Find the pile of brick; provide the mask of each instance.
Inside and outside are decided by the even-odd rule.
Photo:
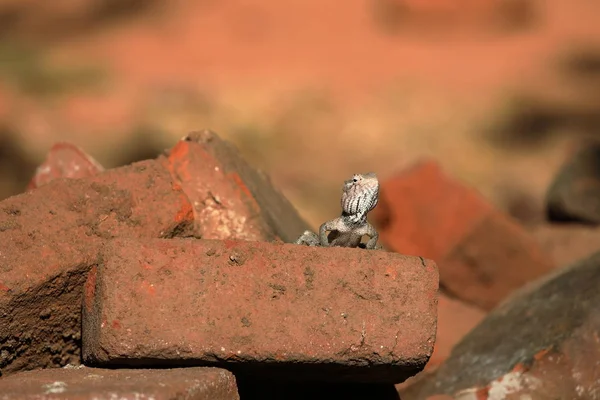
[[[435,260],[439,268],[440,284],[437,337],[433,355],[424,372],[397,387],[403,400],[438,399],[483,400],[526,399],[600,399],[600,339],[600,243],[600,232],[597,227],[600,220],[600,146],[588,143],[572,154],[548,190],[546,199],[547,219],[542,225],[526,228],[490,204],[475,190],[452,178],[434,161],[424,160],[382,182],[380,202],[373,216],[382,240],[390,250],[409,255],[417,254]]]
[[[391,252],[344,248],[316,248],[289,244],[309,227],[265,175],[246,164],[234,147],[209,130],[190,134],[158,158],[106,171],[83,151],[67,143],[54,146],[25,193],[0,202],[0,399],[182,399],[303,398],[335,393],[346,398],[398,398],[394,385],[422,371],[432,353],[435,340],[437,316],[438,270],[433,260]]]
[[[546,221],[540,226],[526,227],[493,206],[475,190],[448,175],[437,163],[426,159],[382,181],[379,204],[370,217],[386,250],[309,247],[291,244],[308,227],[285,197],[273,187],[268,177],[246,164],[234,147],[209,131],[189,134],[160,157],[107,171],[81,150],[67,143],[54,146],[25,193],[0,202],[0,400],[29,399],[370,399],[437,400],[574,399],[600,399],[600,232],[600,146],[587,144],[573,153],[548,190]]]

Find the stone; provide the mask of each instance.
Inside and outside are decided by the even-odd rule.
[[[580,148],[574,151],[570,158],[563,165],[550,186],[546,195],[546,204],[547,218],[554,222],[574,222],[595,225],[600,224],[600,143],[594,142],[587,142],[582,144]]]
[[[419,392],[413,397],[403,397],[403,400],[418,399],[435,394],[449,394],[461,399],[544,399],[548,398],[575,399],[600,399],[600,308],[600,290],[600,251],[590,257],[540,279],[519,290],[492,312],[455,347],[450,356],[421,386]]]
[[[37,168],[34,176],[26,189],[30,190],[39,187],[52,181],[59,178],[84,178],[96,175],[105,170],[97,161],[74,144],[63,142],[54,144],[48,153],[44,162]]]
[[[0,373],[4,374],[20,370],[64,365],[78,362],[80,346],[80,314],[82,290],[89,269],[98,262],[98,253],[104,241],[117,237],[135,237],[139,238],[187,236],[193,225],[192,208],[184,193],[173,184],[169,172],[155,161],[147,161],[108,171],[86,179],[58,179],[29,192],[3,200],[0,204]]]
[[[229,371],[215,368],[143,369],[103,369],[80,367],[54,368],[16,373],[8,377],[0,379],[0,400],[147,400],[239,400],[235,377]]]
[[[514,220],[493,207],[475,190],[448,176],[436,162],[425,160],[382,182],[378,207],[373,210],[373,222],[379,231],[381,240],[388,249],[404,254],[422,256],[436,261],[440,271],[440,284],[451,296],[484,310],[491,310],[514,290],[552,270],[555,266],[542,250],[538,242]]]
[[[181,186],[193,204],[196,223],[195,235],[199,238],[210,239],[234,239],[258,241],[266,241],[281,240],[285,242],[293,242],[306,230],[310,228],[283,194],[275,188],[268,176],[247,163],[234,145],[222,139],[213,131],[205,130],[191,133],[178,142],[167,154],[158,158],[171,172],[174,180]]]
[[[363,383],[397,383],[420,371],[430,358],[435,339],[438,278],[436,265],[433,261],[383,251],[345,248],[313,248],[292,244],[240,241],[194,240],[139,240],[115,239],[106,245],[101,257],[102,262],[90,272],[84,291],[83,322],[83,359],[86,364],[98,366],[161,366],[194,365],[223,366],[233,371],[273,379],[322,379]]]

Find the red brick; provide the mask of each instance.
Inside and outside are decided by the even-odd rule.
[[[440,269],[440,284],[455,297],[486,310],[490,310],[515,289],[553,269],[553,263],[544,253],[535,239],[528,234],[517,222],[495,209],[476,191],[449,177],[435,162],[426,160],[381,183],[380,205],[373,211],[373,221],[379,230],[381,241],[389,248],[402,254],[419,255],[436,260]]]
[[[156,400],[239,400],[235,377],[229,371],[212,368],[153,369],[118,369],[112,370],[82,367],[72,368],[55,368],[17,373],[9,377],[0,379],[0,399],[5,400],[102,400],[106,399],[131,400],[151,399]]]
[[[62,365],[79,360],[80,324],[80,310],[82,287],[89,269],[97,262],[98,251],[104,241],[116,237],[169,237],[185,235],[192,222],[191,206],[182,191],[174,188],[169,173],[154,160],[104,172],[87,180],[57,180],[24,194],[12,197],[0,203],[0,366],[2,374],[25,369]]]
[[[196,225],[195,236],[207,239],[236,239],[258,241],[271,241],[277,239],[293,243],[309,226],[301,218],[293,206],[272,184],[268,176],[249,165],[232,144],[219,138],[216,133],[206,130],[191,133],[183,139],[165,156],[158,158],[171,172],[174,180],[180,184],[194,206]]]
[[[600,337],[600,312],[598,306],[600,302],[600,251],[592,256],[537,280],[518,291],[487,315],[485,319],[459,342],[448,359],[419,385],[419,390],[405,400],[420,399],[432,394],[449,394],[461,399],[475,398],[466,395],[479,395],[478,399],[591,399],[597,398],[600,393]]]
[[[341,248],[312,248],[291,244],[238,241],[192,240],[116,240],[108,244],[102,256],[103,263],[97,269],[85,294],[83,313],[83,357],[85,362],[99,366],[122,365],[177,365],[195,363],[227,367],[249,373],[293,378],[299,375],[306,379],[350,380],[366,382],[399,382],[421,370],[431,355],[435,335],[438,280],[436,266],[432,261],[381,251]]]
[[[84,178],[92,176],[104,171],[104,168],[94,159],[78,147],[71,143],[61,142],[54,145],[50,150],[44,162],[38,167],[34,176],[28,186],[28,190],[34,189],[50,182],[58,178]]]

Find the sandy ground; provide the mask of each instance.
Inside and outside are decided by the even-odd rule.
[[[600,3],[588,0],[544,2],[529,0],[480,1],[348,0],[344,2],[228,0],[177,1],[140,12],[138,1],[130,0],[132,12],[120,18],[97,18],[96,2],[64,0],[49,8],[40,1],[0,1],[0,15],[20,15],[4,32],[2,56],[17,66],[0,68],[0,126],[14,137],[27,169],[39,162],[53,142],[63,139],[77,143],[108,167],[153,154],[191,130],[209,128],[234,141],[249,160],[268,172],[313,226],[338,213],[340,182],[355,172],[376,171],[383,178],[421,157],[435,157],[454,175],[475,186],[504,209],[531,202],[518,212],[534,220],[545,189],[574,137],[594,134],[599,126],[600,86]],[[16,173],[15,149],[1,153],[2,198],[22,190],[24,175]],[[17,63],[24,53],[6,51],[6,44],[18,49],[31,46],[38,59]],[[72,78],[82,68],[98,72],[85,79]],[[525,139],[538,136],[542,139],[528,143]]]

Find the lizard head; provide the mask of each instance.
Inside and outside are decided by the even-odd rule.
[[[351,179],[344,181],[341,205],[344,212],[351,215],[365,215],[377,206],[379,191],[379,182],[374,172],[363,174],[354,174]]]

